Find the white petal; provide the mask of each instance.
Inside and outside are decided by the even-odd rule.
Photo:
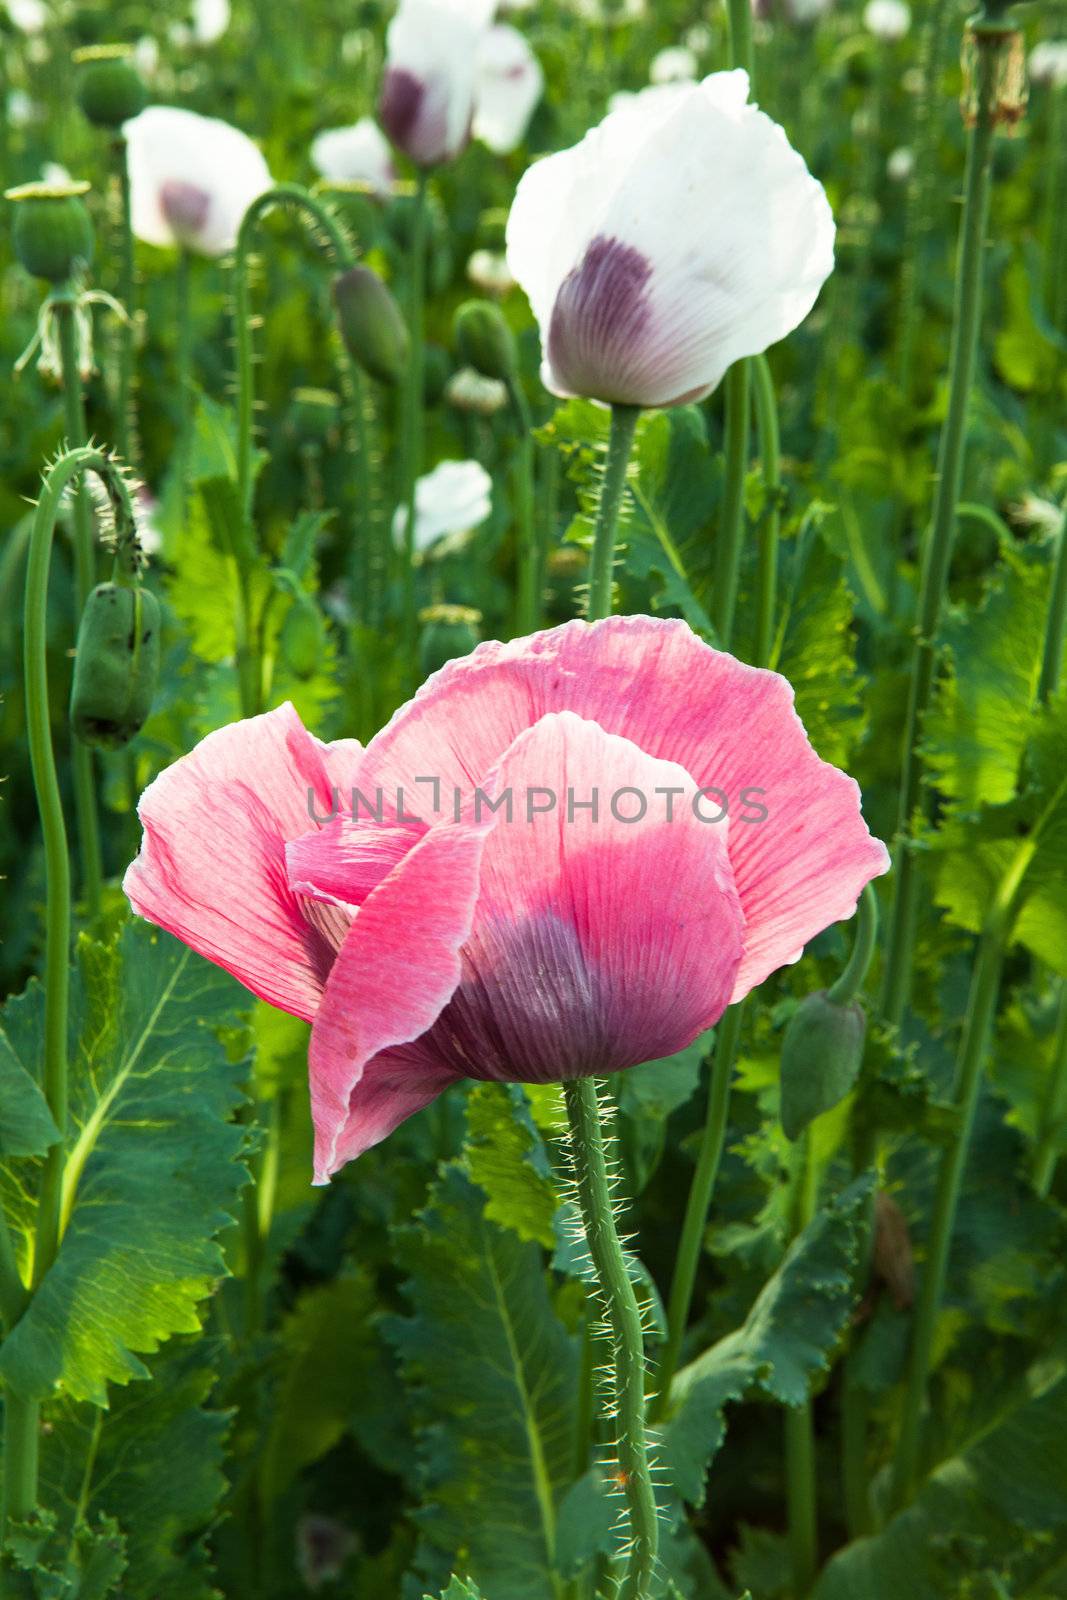
[[[446,535],[466,532],[479,526],[490,514],[492,480],[480,463],[472,460],[459,461],[449,460],[440,463],[429,473],[419,478],[416,485],[415,549],[421,552]],[[401,543],[406,520],[405,508],[398,508],[394,521],[394,537]]]
[[[496,153],[507,153],[515,149],[524,137],[532,114],[542,95],[545,80],[540,64],[520,31],[506,24],[497,24],[483,35],[478,48],[473,135]]]
[[[198,43],[205,44],[214,43],[225,34],[229,26],[231,18],[230,0],[195,0],[193,11],[193,32]]]
[[[249,204],[272,185],[271,177],[262,153],[246,135],[225,122],[173,107],[150,107],[124,125],[130,173],[133,233],[146,242],[164,246],[182,243],[205,255],[218,256],[233,248],[241,219]],[[202,218],[180,238],[164,207],[164,185],[178,185],[206,196]]]
[[[392,189],[396,176],[390,145],[372,117],[365,116],[351,126],[323,131],[313,141],[310,154],[313,165],[322,177],[332,182],[367,182],[377,193],[388,194]]]
[[[474,107],[475,65],[479,40],[491,21],[496,0],[404,0],[387,28],[386,67],[379,109],[380,120],[393,142],[419,166],[429,167],[454,158],[463,149],[469,136]]]

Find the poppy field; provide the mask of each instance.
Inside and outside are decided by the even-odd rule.
[[[1046,0],[475,0],[159,0],[0,0],[0,1400],[0,1600],[1067,1600],[1067,6]]]

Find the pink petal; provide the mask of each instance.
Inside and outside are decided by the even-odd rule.
[[[314,829],[287,844],[285,851],[289,884],[294,893],[349,908],[359,907],[427,831],[425,825],[407,827],[355,820],[350,814],[340,813],[321,829]],[[324,841],[329,841],[329,850],[323,850]]]
[[[732,997],[737,1000],[779,967],[795,960],[815,933],[852,914],[864,883],[888,869],[888,853],[862,821],[859,788],[850,777],[818,759],[794,710],[792,688],[780,675],[750,667],[704,645],[681,620],[615,617],[591,625],[578,621],[505,644],[488,643],[442,669],[368,746],[360,776],[363,786],[402,784],[413,794],[417,775],[441,778],[443,810],[450,806],[453,785],[468,793],[520,733],[548,712],[569,709],[632,741],[650,756],[676,761],[704,785],[724,790],[731,810],[730,859],[746,922],[745,952]],[[746,787],[763,791],[753,799],[769,811],[765,822],[745,821],[755,808],[741,803]]]
[[[389,1054],[391,1047],[408,1043],[430,1027],[450,997],[460,977],[459,950],[470,929],[478,887],[478,871],[490,817],[477,826],[443,824],[429,831],[370,895],[356,915],[331,972],[313,1026],[309,1054],[312,1112],[315,1131],[315,1183],[322,1183],[349,1160],[376,1143],[453,1081],[455,1075],[432,1063],[414,1062],[401,1072]]]
[[[142,795],[138,810],[145,831],[140,852],[127,870],[123,887],[135,910],[230,972],[262,999],[309,1020],[313,1016],[336,950],[344,934],[348,919],[330,907],[309,907],[288,888],[284,843],[309,829],[309,790],[316,814],[324,817],[332,807],[331,785],[350,786],[360,746],[354,739],[326,747],[307,733],[291,704],[216,731],[161,774]]]

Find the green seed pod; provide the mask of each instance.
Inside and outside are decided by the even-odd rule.
[[[85,745],[114,750],[127,744],[139,731],[150,713],[159,670],[160,652],[160,609],[154,594],[143,588],[128,587],[109,582],[98,585],[89,595],[79,627],[71,699],[71,721],[76,735]]]
[[[285,617],[279,636],[279,647],[284,660],[298,678],[307,680],[321,663],[325,645],[325,630],[319,608],[311,598],[305,595],[297,595]]]
[[[475,609],[459,605],[439,604],[423,609],[418,616],[422,627],[419,643],[419,665],[422,676],[427,677],[441,668],[449,661],[469,654],[479,641],[478,626],[482,620],[481,613]]]
[[[838,1104],[853,1087],[862,1063],[866,1029],[866,1014],[857,1000],[841,1006],[831,1001],[825,991],[818,991],[804,998],[786,1028],[781,1051],[781,1123],[787,1138],[795,1141],[813,1119]]]
[[[287,425],[294,436],[302,442],[320,445],[327,444],[339,425],[341,407],[339,396],[332,391],[316,388],[300,387],[293,390]]]
[[[77,82],[77,98],[83,113],[94,126],[115,131],[147,105],[147,89],[131,60],[129,48],[121,45],[93,45],[75,52],[73,58],[78,67]]]
[[[398,382],[408,365],[410,345],[408,330],[396,300],[382,280],[367,266],[354,266],[333,281],[333,295],[343,339],[351,355],[372,377],[390,385]]]
[[[486,377],[506,382],[512,380],[517,370],[517,352],[514,337],[499,308],[488,300],[470,300],[459,306],[454,319],[454,333],[457,351],[461,361]]]
[[[94,246],[93,227],[82,197],[90,189],[87,182],[74,182],[61,184],[31,183],[6,191],[6,199],[16,202],[13,242],[17,258],[29,273],[55,284],[64,283],[91,260]]]

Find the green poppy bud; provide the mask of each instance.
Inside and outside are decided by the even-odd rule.
[[[149,590],[110,583],[99,584],[89,595],[79,627],[71,699],[71,720],[76,735],[83,743],[108,750],[125,746],[138,732],[150,713],[159,670],[160,652],[160,614],[158,602]]]
[[[310,597],[302,594],[295,598],[286,615],[280,632],[279,645],[283,660],[299,679],[309,679],[321,662],[326,642],[322,616],[317,605]]]
[[[76,51],[73,58],[78,67],[76,83],[78,102],[87,119],[96,127],[114,130],[141,111],[147,103],[147,90],[130,58],[129,48],[122,45],[94,45]]]
[[[90,189],[87,182],[72,182],[59,184],[31,183],[7,190],[5,197],[16,203],[13,241],[16,257],[29,273],[55,284],[65,283],[91,260],[94,246],[93,226],[82,197]]]
[[[795,1141],[814,1118],[838,1104],[853,1087],[862,1063],[866,1029],[866,1014],[857,1000],[841,1005],[832,1002],[825,991],[816,991],[801,1002],[786,1028],[781,1051],[781,1123],[787,1138]]]
[[[480,611],[460,605],[439,604],[423,609],[418,616],[422,627],[419,644],[419,663],[421,674],[426,678],[441,668],[449,661],[469,654],[479,641],[478,626],[482,619]]]
[[[370,268],[361,265],[351,268],[334,280],[333,295],[343,339],[351,355],[371,376],[388,385],[398,382],[408,365],[410,344],[408,330],[397,302],[385,284]]]
[[[454,319],[454,331],[457,351],[462,362],[487,377],[507,382],[513,378],[517,369],[517,352],[514,337],[499,308],[488,300],[470,300],[459,306]]]

